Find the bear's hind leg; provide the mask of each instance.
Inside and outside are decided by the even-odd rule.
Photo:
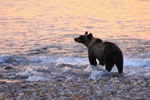
[[[116,64],[118,71],[118,73],[123,73],[123,55],[121,55],[123,54],[119,55],[117,59]]]
[[[123,73],[123,64],[119,63],[116,64],[116,65],[119,73]]]
[[[107,71],[110,72],[112,69],[114,65],[114,63],[108,62],[106,62],[106,66],[105,66]]]

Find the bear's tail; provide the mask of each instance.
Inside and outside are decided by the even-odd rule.
[[[119,73],[123,73],[123,54],[120,50],[120,52],[117,57],[116,64],[117,68]]]

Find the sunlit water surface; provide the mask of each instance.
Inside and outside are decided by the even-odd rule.
[[[103,70],[95,71],[90,75],[86,74],[92,69],[90,69],[87,55],[87,49],[82,45],[74,42],[74,38],[82,34],[86,31],[92,32],[96,38],[98,37],[105,41],[111,41],[119,45],[122,50],[124,54],[124,71],[125,75],[150,75],[150,0],[125,0],[121,1],[117,0],[114,1],[112,0],[61,0],[63,1],[57,0],[0,0],[0,57],[1,75],[13,80],[24,80],[29,81],[48,80],[52,80],[58,78],[68,78],[66,79],[76,78],[80,79],[85,78],[89,78],[96,79],[98,74],[100,76],[98,78],[102,77]],[[16,68],[9,70],[5,69],[6,66],[10,66]],[[101,69],[105,68],[101,66],[97,66]],[[113,72],[117,72],[114,66]]]

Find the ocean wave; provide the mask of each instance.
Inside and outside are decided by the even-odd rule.
[[[2,54],[4,55],[0,55],[0,64],[5,64],[5,66],[11,66],[9,65],[16,66],[13,68],[17,69],[18,68],[20,70],[13,70],[13,72],[9,72],[14,74],[11,74],[14,80],[15,79],[19,79],[29,81],[37,81],[42,80],[40,81],[54,79],[60,77],[60,76],[65,77],[69,79],[73,79],[78,77],[83,78],[91,79],[96,80],[100,79],[102,77],[108,76],[113,77],[113,76],[118,74],[118,71],[115,65],[110,73],[106,71],[104,66],[91,66],[89,63],[88,58],[82,57],[64,56],[60,57],[46,56],[28,56],[6,55]],[[124,74],[128,76],[135,76],[140,75],[149,76],[150,74],[150,59],[148,58],[135,58],[125,57],[124,60]],[[0,74],[8,75],[5,73],[10,73],[8,72],[10,71],[6,69]]]
[[[11,55],[4,54],[0,55],[0,63],[11,64],[25,64],[23,65],[30,64],[43,64],[41,65],[53,63],[59,64],[63,64],[78,65],[88,65],[89,63],[88,58],[78,57],[67,56],[61,57],[45,56],[32,56],[34,57],[30,56],[26,57],[25,56],[21,56]],[[133,58],[125,57],[124,60],[124,67],[150,67],[150,58]]]

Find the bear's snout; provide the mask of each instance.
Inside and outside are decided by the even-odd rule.
[[[73,39],[77,42],[78,42],[78,39],[76,38]]]

